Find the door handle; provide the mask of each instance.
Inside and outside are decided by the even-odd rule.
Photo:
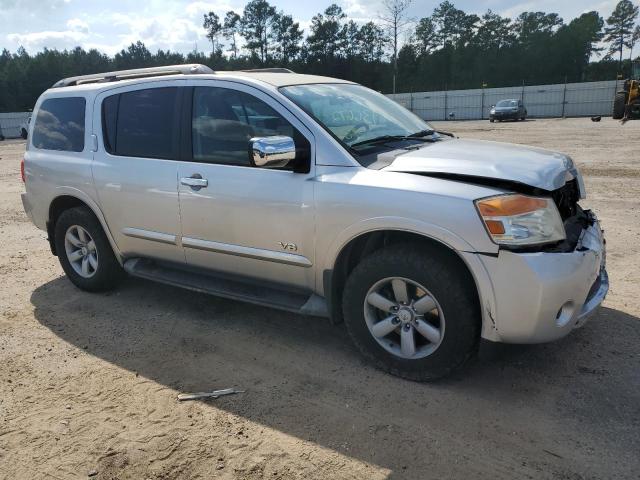
[[[201,188],[206,188],[208,185],[208,180],[203,178],[200,174],[194,174],[190,177],[184,177],[179,180],[182,185],[188,186],[195,190],[199,190]]]

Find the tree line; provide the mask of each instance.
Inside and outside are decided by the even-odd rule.
[[[615,79],[618,74],[625,76],[630,74],[634,48],[640,39],[640,28],[637,24],[639,9],[629,0],[621,0],[606,20],[595,11],[584,13],[567,23],[555,13],[524,12],[514,19],[504,17],[489,10],[482,15],[466,13],[447,0],[436,6],[430,16],[414,20],[407,15],[412,0],[385,0],[377,20],[359,24],[349,18],[339,6],[334,4],[312,17],[308,33],[292,17],[264,0],[250,0],[241,14],[229,10],[222,18],[212,11],[204,15],[203,24],[211,49],[207,52],[180,53],[162,50],[152,53],[140,40],[112,57],[93,49],[87,51],[80,47],[70,50],[45,49],[32,55],[23,48],[12,54],[5,48],[0,55],[0,111],[12,111],[32,108],[38,96],[60,78],[104,71],[185,63],[203,63],[215,70],[286,67],[300,73],[320,74],[352,80],[383,92],[399,92],[507,86],[522,84],[541,84]],[[590,61],[596,55],[600,60]]]

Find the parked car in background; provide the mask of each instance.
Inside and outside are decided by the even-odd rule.
[[[506,120],[525,120],[527,115],[527,111],[521,100],[515,99],[506,99],[499,101],[495,106],[491,106],[489,118],[490,122]]]
[[[25,121],[20,124],[20,134],[21,138],[26,139],[28,138],[29,125],[31,121],[31,116],[29,116]]]
[[[595,215],[578,204],[586,194],[581,175],[569,156],[538,148],[454,138],[443,135],[391,99],[353,82],[277,69],[217,73],[200,64],[116,72],[61,80],[38,99],[22,168],[26,191],[22,195],[23,207],[36,226],[47,231],[52,252],[57,255],[68,278],[80,289],[95,292],[113,288],[124,273],[202,292],[345,322],[349,335],[363,355],[382,370],[413,380],[433,380],[459,367],[476,352],[481,338],[494,342],[533,343],[557,340],[582,325],[603,300],[608,289],[603,235]]]

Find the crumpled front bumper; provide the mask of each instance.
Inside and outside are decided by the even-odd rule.
[[[563,337],[575,328],[582,326],[604,299],[608,291],[609,282],[606,270],[606,250],[604,237],[597,220],[593,216],[593,224],[584,230],[575,251],[563,253],[548,252],[520,253],[501,250],[497,257],[480,256],[492,285],[493,302],[485,302],[486,316],[492,324],[491,329],[483,328],[483,336],[491,340],[509,343],[537,343],[550,341]]]

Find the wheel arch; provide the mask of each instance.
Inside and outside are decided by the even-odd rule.
[[[364,231],[354,236],[340,248],[331,266],[323,271],[323,288],[332,322],[339,324],[342,320],[342,293],[346,280],[350,273],[360,261],[378,249],[397,243],[413,243],[436,255],[444,255],[457,265],[464,273],[465,279],[476,294],[476,302],[481,312],[483,333],[485,323],[486,309],[481,307],[486,304],[481,286],[481,282],[476,272],[478,266],[471,267],[466,258],[452,245],[436,237],[420,232],[395,228]],[[486,284],[485,278],[481,281]]]
[[[47,221],[46,226],[50,247],[53,254],[57,255],[55,244],[55,226],[58,219],[62,213],[66,210],[77,207],[87,207],[98,219],[119,263],[122,263],[122,257],[118,248],[112,236],[105,219],[98,205],[91,199],[80,191],[65,191],[58,192],[58,195],[52,199],[49,205]]]

